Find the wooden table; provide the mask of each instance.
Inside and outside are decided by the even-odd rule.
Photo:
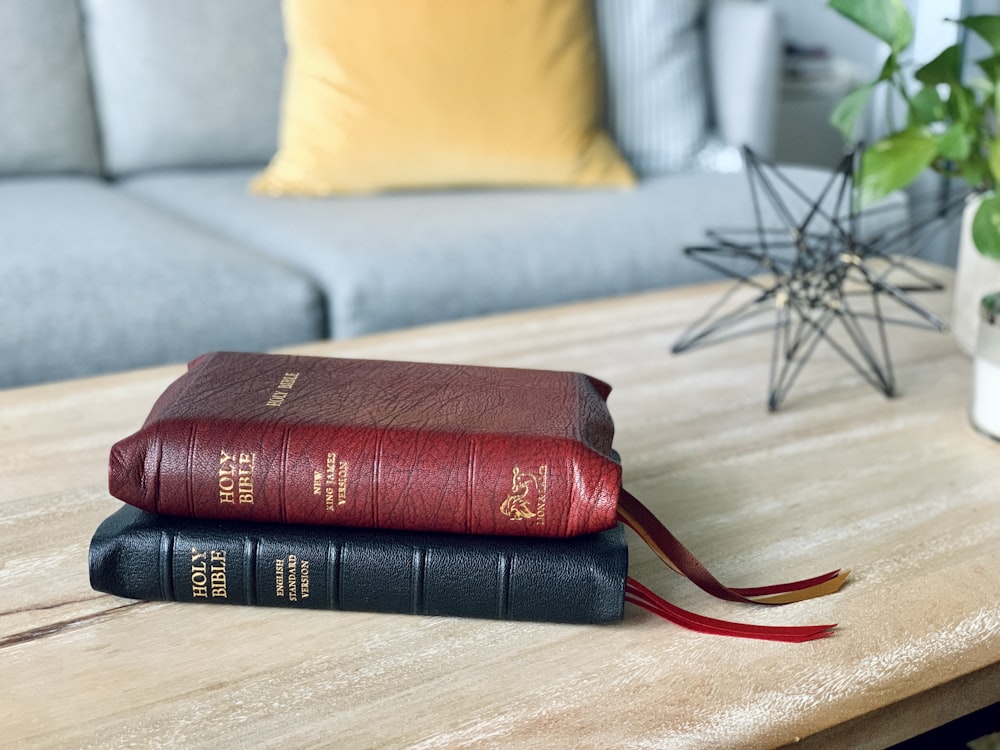
[[[762,608],[716,601],[667,571],[631,536],[632,572],[676,604],[716,617],[764,623],[840,622],[834,638],[798,645],[741,640],[687,632],[629,605],[623,623],[594,627],[135,602],[96,593],[89,588],[86,561],[89,538],[100,521],[120,505],[105,490],[108,446],[139,426],[157,394],[184,369],[176,366],[0,393],[0,743],[7,747],[566,747],[763,748],[801,741],[801,747],[881,747],[1000,700],[1000,446],[974,433],[967,419],[971,367],[947,335],[898,327],[889,330],[900,397],[886,400],[828,349],[819,348],[778,414],[764,408],[771,339],[764,333],[677,357],[669,345],[724,287],[710,285],[297,348],[305,353],[583,370],[610,381],[626,482],[722,580],[744,587],[851,566],[854,577],[839,594],[786,607]],[[947,294],[922,297],[941,314],[949,309]]]

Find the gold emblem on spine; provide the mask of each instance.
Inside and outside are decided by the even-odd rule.
[[[532,472],[523,470],[515,465],[513,469],[512,487],[509,494],[500,506],[500,511],[512,521],[530,521],[537,524],[543,524],[545,520],[545,509],[547,486],[547,465],[542,465]]]

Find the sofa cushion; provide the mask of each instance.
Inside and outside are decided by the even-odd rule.
[[[0,387],[188,359],[201,352],[217,349],[258,350],[315,339],[324,335],[324,309],[317,288],[302,275],[249,249],[208,234],[90,178],[34,178],[0,180],[0,321]]]
[[[80,16],[76,0],[0,0],[0,175],[57,172],[98,173],[100,161],[97,133],[84,51]]]
[[[343,337],[447,319],[611,295],[720,277],[682,254],[683,246],[705,243],[707,227],[754,227],[754,212],[745,174],[690,173],[643,180],[633,191],[497,190],[394,194],[375,197],[316,199],[267,199],[246,194],[247,170],[148,175],[125,181],[122,189],[301,268],[314,277],[327,293],[333,335]],[[830,180],[827,171],[797,168],[786,171],[810,195]]]
[[[87,38],[107,170],[113,175],[161,167],[201,165],[263,164],[275,151],[284,49],[279,0],[83,0],[87,26]]]
[[[289,55],[282,102],[280,149],[268,169],[253,183],[256,191],[277,195],[322,195],[394,189],[480,185],[631,185],[633,174],[600,124],[601,106],[600,60],[590,0],[508,0],[502,3],[461,0],[286,0],[284,6]]]
[[[706,138],[709,112],[704,32],[702,26],[705,0],[630,0],[627,4],[617,0],[596,0],[595,7],[607,85],[607,112],[608,126],[620,148],[640,176],[651,176],[688,169]]]

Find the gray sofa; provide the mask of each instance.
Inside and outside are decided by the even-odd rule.
[[[437,321],[693,282],[714,276],[680,252],[713,225],[752,225],[753,215],[745,176],[733,171],[733,144],[747,143],[769,152],[777,84],[779,40],[773,11],[764,3],[682,0],[665,4],[675,13],[670,60],[656,61],[656,80],[645,72],[649,54],[627,36],[662,32],[647,17],[659,0],[596,0],[596,17],[605,65],[609,129],[641,178],[635,190],[482,189],[321,199],[270,198],[250,195],[246,184],[275,151],[284,51],[279,0],[0,0],[0,388],[176,361],[213,349],[259,350],[328,337],[346,337]],[[670,135],[668,148],[645,150],[651,135]],[[825,176],[799,169],[797,178],[817,185]]]

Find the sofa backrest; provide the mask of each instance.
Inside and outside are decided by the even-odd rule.
[[[101,171],[111,178],[161,168],[264,164],[276,151],[281,88],[286,50],[278,0],[0,0],[0,172]],[[707,0],[594,0],[598,37],[604,57],[608,128],[640,177],[688,169],[708,132],[709,108],[703,21]]]
[[[285,49],[279,0],[81,0],[106,171],[113,176],[159,168],[263,163],[274,154]]]
[[[85,56],[78,0],[0,0],[0,175],[59,173],[98,173],[100,168],[98,136]]]

